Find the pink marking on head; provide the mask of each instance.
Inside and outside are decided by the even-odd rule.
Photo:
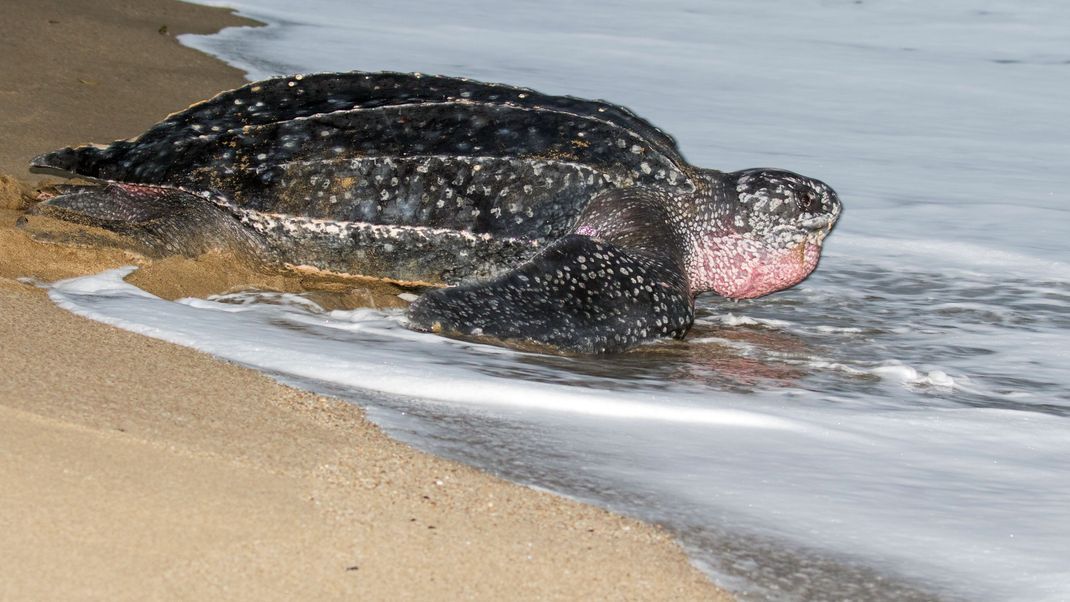
[[[688,268],[690,283],[694,293],[712,291],[724,297],[735,299],[755,298],[793,286],[803,280],[816,268],[820,254],[820,244],[807,240],[792,248],[780,248],[771,246],[753,238],[737,234],[723,236],[711,236],[700,242],[691,257]]]
[[[582,225],[575,229],[576,234],[592,237],[596,237],[599,231],[597,228],[587,225]]]

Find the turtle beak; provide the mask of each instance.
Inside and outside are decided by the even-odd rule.
[[[826,220],[827,223],[819,227],[810,229],[803,241],[798,244],[793,251],[797,256],[801,264],[806,262],[806,251],[809,245],[820,247],[833,228],[834,224],[834,220]]]
[[[819,215],[799,222],[799,226],[805,229],[813,231],[825,230],[826,232],[830,230],[835,222],[835,216],[825,214],[827,215]]]

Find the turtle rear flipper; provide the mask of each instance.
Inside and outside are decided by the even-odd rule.
[[[621,351],[641,342],[667,336],[684,337],[693,320],[693,307],[685,278],[678,265],[667,256],[641,249],[601,242],[584,235],[573,234],[560,239],[532,259],[511,272],[492,280],[431,291],[412,304],[409,310],[410,327],[419,330],[466,336],[488,337],[518,346],[546,346],[563,352],[598,353]]]
[[[30,213],[88,226],[102,228],[130,239],[136,251],[155,257],[178,255],[193,257],[215,250],[235,251],[251,258],[262,259],[268,250],[257,234],[243,225],[230,213],[209,201],[184,191],[170,187],[108,183],[104,185],[64,186],[59,189],[61,194],[35,205]]]

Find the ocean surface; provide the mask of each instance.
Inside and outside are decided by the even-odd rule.
[[[167,303],[122,281],[123,270],[51,285],[52,299],[76,313],[200,349],[260,369],[288,383],[354,400],[394,437],[516,480],[666,525],[714,580],[748,600],[1070,600],[1070,65],[1070,5],[1060,1],[734,1],[584,2],[243,0],[221,3],[270,25],[181,38],[182,42],[221,57],[257,78],[278,74],[356,69],[414,71],[466,76],[624,104],[673,135],[692,164],[726,170],[769,165],[820,178],[837,189],[846,209],[815,275],[791,290],[744,303],[702,296],[698,321],[688,338],[609,357],[565,358],[523,353],[406,331],[399,312],[325,310],[310,298],[259,291]]]

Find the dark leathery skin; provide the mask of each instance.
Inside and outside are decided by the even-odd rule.
[[[474,103],[422,104],[348,110],[177,139],[130,144],[120,143],[104,148],[88,147],[60,151],[34,159],[36,164],[66,169],[87,177],[150,184],[168,184],[218,192],[240,206],[268,206],[278,194],[278,167],[284,163],[366,157],[404,157],[434,155],[454,157],[507,157],[522,160],[554,160],[581,164],[612,175],[627,185],[655,185],[690,189],[692,185],[678,158],[661,152],[635,133],[599,119],[547,110]]]
[[[175,255],[194,257],[213,251],[229,251],[250,261],[269,262],[277,259],[263,239],[243,225],[229,212],[192,194],[169,187],[110,183],[102,186],[67,186],[61,188],[62,194],[32,207],[31,213],[110,230],[138,242],[138,251],[151,257]]]
[[[547,345],[570,352],[601,353],[621,351],[647,340],[666,337],[683,338],[693,321],[693,296],[683,271],[683,253],[667,217],[662,194],[644,189],[633,188],[606,192],[592,200],[580,217],[578,231],[592,234],[571,234],[556,241],[528,262],[495,279],[429,292],[412,305],[409,315],[412,327],[423,330]]]
[[[694,295],[709,290],[734,298],[756,297],[797,283],[816,266],[821,244],[840,214],[839,198],[823,183],[784,170],[756,169],[729,173],[692,167],[682,158],[673,139],[624,107],[464,79],[414,74],[356,72],[280,78],[249,84],[174,114],[136,138],[102,147],[66,148],[34,158],[33,166],[62,170],[106,183],[102,187],[73,190],[42,205],[41,212],[130,234],[161,254],[228,248],[270,262],[354,274],[461,286],[430,292],[411,306],[412,328],[548,346],[564,351],[611,352],[661,337],[683,337],[692,322]]]
[[[535,343],[570,352],[599,353],[622,351],[644,341],[664,337],[683,337],[693,321],[692,305],[679,269],[659,256],[598,241],[583,235],[568,235],[552,244],[536,257],[504,275],[489,281],[430,291],[412,304],[409,314],[411,325],[417,329],[448,334],[491,337],[516,343]]]
[[[440,103],[473,104],[503,104],[533,109],[548,109],[585,117],[594,117],[638,134],[664,154],[676,157],[679,153],[673,138],[626,108],[603,101],[545,94],[526,88],[444,76],[390,72],[368,73],[351,72],[282,77],[256,82],[225,92],[172,115],[132,141],[118,141],[112,145],[119,152],[134,146],[161,148],[168,144],[200,135],[206,135],[340,111],[374,108],[404,104]],[[53,159],[53,166],[69,171],[78,171],[72,164],[60,165],[58,159]]]

